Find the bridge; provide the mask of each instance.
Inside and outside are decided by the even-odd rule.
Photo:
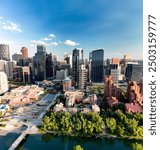
[[[35,125],[39,125],[46,113],[52,105],[53,103],[53,102],[59,94],[56,94],[53,100],[52,101],[40,115],[37,119],[38,120],[33,121],[33,124],[32,125],[28,124],[27,123],[28,128],[24,131],[23,130],[20,136],[19,136],[9,148],[8,150],[15,150],[16,148],[22,141],[26,136],[28,134],[32,132],[32,128],[33,129],[37,126]]]
[[[10,147],[8,150],[14,150],[21,142],[26,136],[28,134],[29,134],[30,131],[33,126],[29,126],[25,131],[22,131],[21,135],[18,137]]]

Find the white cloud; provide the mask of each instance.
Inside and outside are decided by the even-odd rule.
[[[51,42],[51,45],[56,46],[60,45],[56,42]]]
[[[57,37],[53,34],[49,34],[48,36],[52,38],[53,38]]]
[[[13,44],[15,42],[11,41],[0,40],[0,43],[5,44]]]
[[[22,32],[21,27],[21,26],[15,23],[8,21],[1,23],[3,24],[2,28],[5,30],[8,30],[12,32]]]
[[[4,18],[0,16],[0,19],[2,19]]]
[[[80,45],[79,43],[69,40],[65,40],[67,41],[64,41],[64,44],[69,46],[73,46]]]
[[[49,45],[45,42],[40,40],[31,40],[31,43],[37,45],[44,45],[48,46]]]
[[[45,37],[40,40],[49,41],[53,39],[50,38]]]

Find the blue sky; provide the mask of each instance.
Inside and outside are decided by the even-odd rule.
[[[10,43],[11,55],[15,52],[20,53],[20,48],[24,46],[28,47],[30,56],[33,56],[36,51],[36,44],[46,44],[47,48],[47,52],[51,52],[58,55],[62,59],[64,52],[70,53],[74,48],[79,47],[84,49],[85,56],[88,57],[88,53],[93,50],[100,48],[104,48],[105,52],[105,58],[118,57],[122,58],[124,54],[128,53],[132,55],[133,58],[142,59],[143,26],[143,5],[142,0],[0,0],[0,43]]]

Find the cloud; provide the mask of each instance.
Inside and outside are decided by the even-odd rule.
[[[49,34],[48,36],[52,38],[53,38],[57,37],[53,34]]]
[[[3,40],[1,41],[0,39],[0,43],[5,44],[13,44],[15,42],[11,41],[7,41]]]
[[[50,38],[45,37],[40,40],[49,41],[53,39]]]
[[[65,40],[67,41],[64,41],[64,44],[69,46],[73,46],[80,45],[79,43],[69,40]]]
[[[0,19],[2,19],[4,18],[0,16]]]
[[[48,46],[49,45],[45,42],[40,40],[33,40],[29,41],[33,44],[38,45],[44,45]]]
[[[12,32],[20,32],[18,33],[22,32],[21,27],[21,26],[13,22],[7,21],[2,23],[3,24],[2,27],[4,30],[8,30]]]
[[[56,46],[60,45],[56,42],[51,42],[51,45]]]

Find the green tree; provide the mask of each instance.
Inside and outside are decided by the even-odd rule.
[[[85,150],[79,145],[75,145],[73,148],[73,150]]]
[[[134,143],[130,146],[132,146],[132,150],[143,150],[143,148],[142,144],[140,144],[136,142],[137,143]]]
[[[124,127],[122,127],[118,125],[116,130],[118,135],[121,136],[123,136],[125,131],[124,132]]]
[[[132,119],[126,119],[125,123],[128,134],[129,135],[134,135],[137,129],[138,123],[134,118]]]
[[[111,132],[113,134],[114,133],[116,129],[116,124],[117,126],[116,121],[114,118],[106,118],[106,127],[110,134]]]

